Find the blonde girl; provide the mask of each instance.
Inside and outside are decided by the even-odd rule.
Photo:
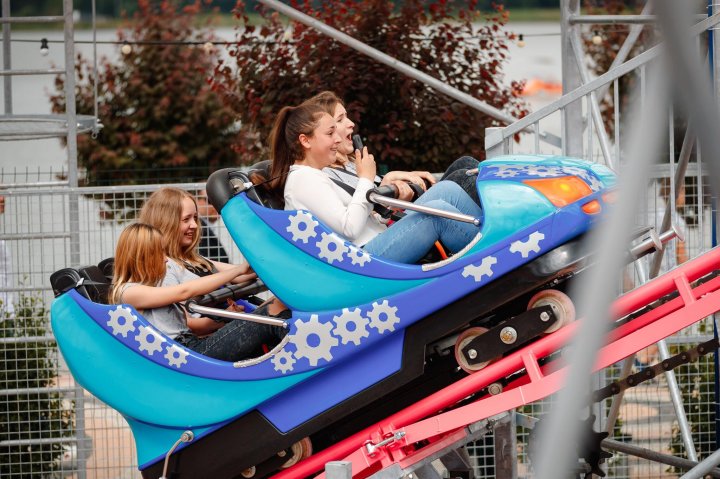
[[[230,361],[245,359],[255,354],[263,343],[276,343],[281,332],[276,329],[267,326],[240,320],[233,321],[224,326],[208,318],[189,316],[179,303],[195,296],[206,294],[231,281],[244,282],[255,278],[254,273],[247,273],[247,266],[230,266],[216,273],[186,281],[181,281],[183,267],[166,256],[163,246],[163,236],[159,230],[147,224],[137,223],[129,226],[121,233],[116,249],[113,285],[110,296],[111,302],[129,304],[142,313],[147,320],[162,332],[179,343],[202,354],[219,359]]]

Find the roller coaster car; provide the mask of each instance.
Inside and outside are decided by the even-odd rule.
[[[292,310],[285,339],[265,355],[233,364],[202,356],[165,337],[130,306],[93,303],[73,288],[58,296],[52,306],[52,326],[60,348],[77,382],[123,415],[134,432],[143,478],[158,478],[165,465],[174,478],[215,477],[263,477],[287,466],[438,390],[536,336],[559,327],[572,315],[572,305],[561,294],[542,291],[550,286],[559,287],[588,265],[581,236],[596,222],[609,199],[615,176],[606,167],[563,157],[511,156],[481,162],[476,181],[484,212],[478,237],[465,249],[445,261],[421,265],[400,264],[371,256],[329,229],[309,212],[276,210],[266,206],[263,194],[241,170],[225,169],[212,174],[207,185],[208,196],[221,215],[236,243],[264,284]],[[480,336],[485,327],[494,333]]]

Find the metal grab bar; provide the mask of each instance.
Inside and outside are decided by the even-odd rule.
[[[286,321],[266,316],[248,313],[234,312],[222,309],[198,305],[192,301],[188,301],[185,305],[188,311],[201,314],[217,316],[230,319],[251,321],[252,322],[287,328],[288,326]]]
[[[473,216],[464,214],[451,212],[435,208],[419,205],[409,202],[383,196],[370,191],[367,196],[368,201],[392,208],[399,208],[423,213],[472,224],[476,226],[480,226],[481,220]]]

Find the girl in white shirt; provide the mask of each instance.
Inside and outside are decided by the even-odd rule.
[[[333,182],[321,171],[335,162],[338,149],[342,140],[338,133],[335,119],[316,104],[307,102],[297,107],[284,107],[278,115],[270,136],[271,152],[273,163],[271,175],[275,188],[283,188],[287,210],[307,209],[334,231],[374,255],[402,263],[414,263],[423,257],[439,239],[451,251],[458,251],[471,241],[479,231],[478,226],[411,211],[389,229],[373,214],[373,204],[366,199],[366,194],[374,185],[376,166],[373,156],[364,147],[363,152],[355,151],[355,162],[359,183],[352,196]],[[482,210],[456,183],[441,181],[429,189],[415,203],[481,218]]]

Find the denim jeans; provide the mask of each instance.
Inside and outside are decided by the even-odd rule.
[[[243,320],[232,320],[220,329],[208,336],[200,338],[192,334],[185,334],[176,338],[177,342],[201,354],[214,358],[227,361],[237,361],[263,355],[262,345],[266,344],[270,348],[274,347],[284,335],[286,331],[280,327],[261,324]]]
[[[471,156],[464,156],[455,160],[448,168],[442,176],[441,181],[445,180],[454,182],[461,186],[466,193],[479,205],[481,205],[476,184],[477,176],[476,174],[469,176],[466,173],[467,170],[477,168],[480,162]]]
[[[454,253],[467,245],[481,229],[472,224],[411,211],[407,211],[406,216],[378,235],[363,247],[368,253],[390,260],[403,263],[414,263],[424,257],[438,239]],[[482,218],[482,210],[456,182],[440,181],[426,192],[414,203],[451,212],[467,214],[478,218]]]

